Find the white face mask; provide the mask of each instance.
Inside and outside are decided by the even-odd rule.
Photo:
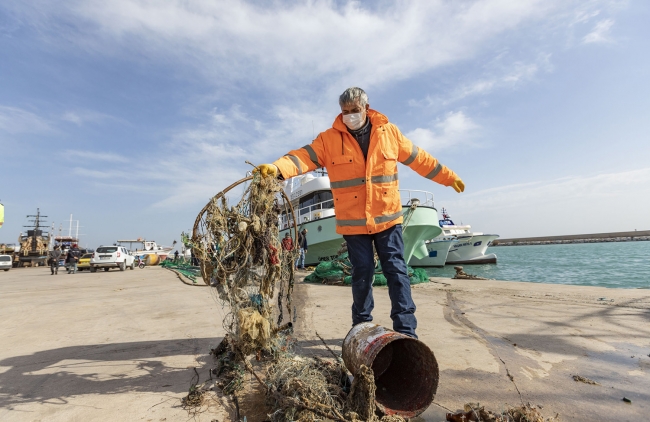
[[[362,113],[354,113],[350,114],[344,115],[342,117],[343,122],[349,129],[354,130],[360,129],[365,121],[363,117]]]

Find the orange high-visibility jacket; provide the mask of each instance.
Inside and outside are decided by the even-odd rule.
[[[402,206],[399,193],[397,162],[407,165],[419,174],[445,186],[450,186],[458,176],[425,151],[417,147],[401,133],[397,126],[389,122],[387,117],[372,109],[366,113],[372,124],[367,160],[364,160],[363,153],[357,141],[349,133],[339,113],[331,128],[319,134],[311,144],[291,152],[274,162],[285,179],[323,167],[327,169],[334,200],[337,233],[345,235],[378,233],[402,222]]]

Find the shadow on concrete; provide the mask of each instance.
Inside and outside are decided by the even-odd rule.
[[[166,357],[195,355],[197,372],[206,377],[214,363],[209,353],[210,349],[220,342],[222,338],[189,338],[182,339],[74,346],[42,351],[32,354],[7,358],[0,361],[0,407],[10,407],[17,404],[35,402],[57,404],[66,404],[68,397],[90,394],[112,394],[130,392],[138,392],[179,393],[188,391],[194,373],[193,366],[181,367],[168,366],[165,362]]]
[[[73,346],[42,351],[31,354],[7,358],[0,361],[0,407],[9,408],[18,404],[33,403],[68,404],[68,397],[91,394],[109,394],[145,392],[178,394],[187,392],[195,373],[195,366],[203,382],[209,376],[209,372],[215,365],[214,359],[209,355],[210,349],[218,344],[222,338],[196,338]],[[296,352],[308,356],[332,357],[321,341],[317,339],[296,342]],[[194,355],[196,360],[194,366],[169,366],[166,357]],[[340,354],[343,339],[324,339],[335,353]]]

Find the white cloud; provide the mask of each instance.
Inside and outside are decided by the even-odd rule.
[[[594,27],[592,31],[583,38],[583,43],[587,44],[592,43],[604,43],[611,42],[610,34],[610,30],[614,23],[613,19],[606,19],[598,22]]]
[[[481,127],[477,124],[462,111],[450,112],[445,115],[444,119],[440,119],[433,124],[431,128],[419,128],[405,133],[405,136],[411,140],[418,146],[430,152],[437,152],[448,149],[455,148],[462,146],[476,146],[474,139],[476,132]]]
[[[51,130],[50,124],[43,118],[33,113],[20,108],[0,105],[0,131],[4,131],[12,134],[23,133],[37,133]]]
[[[353,1],[344,3],[329,1],[253,3],[231,0],[215,1],[211,0],[152,2],[144,0],[72,0],[62,7],[44,1],[24,12],[35,25],[46,28],[51,19],[60,23],[51,26],[76,44],[96,52],[118,54],[146,51],[150,55],[166,61],[182,63],[184,68],[191,66],[226,90],[231,90],[233,80],[261,86],[271,91],[280,92],[290,86],[293,94],[301,93],[297,85],[305,86],[305,82],[317,82],[321,88],[337,92],[352,83],[370,88],[384,82],[405,79],[438,67],[471,57],[496,36],[531,22],[540,21],[571,6],[560,0],[516,2],[493,0],[456,3],[428,1],[365,4]],[[70,22],[69,29],[60,22]]]
[[[501,53],[496,58],[484,75],[469,83],[461,83],[444,95],[436,97],[428,96],[421,100],[410,100],[409,105],[413,107],[446,107],[456,102],[472,96],[484,96],[500,89],[514,89],[523,84],[534,80],[540,72],[552,72],[551,54],[538,54],[534,61],[527,62],[519,61],[510,61],[508,54]]]
[[[571,26],[578,24],[586,23],[596,16],[600,15],[601,11],[599,10],[592,10],[588,9],[584,10],[579,9],[574,13],[574,17],[570,23]]]
[[[115,180],[128,178],[129,174],[119,170],[110,170],[90,169],[82,167],[73,167],[73,173],[77,175],[85,178],[100,179],[110,179]]]
[[[100,161],[118,163],[125,163],[129,161],[128,158],[114,153],[104,152],[79,151],[75,150],[66,150],[61,154],[65,157],[74,160],[81,160]]]
[[[79,110],[75,111],[68,111],[64,113],[61,117],[62,120],[70,122],[76,124],[77,126],[81,126],[86,123],[96,123],[101,122],[106,120],[110,120],[123,121],[123,120],[107,114],[88,110]]]

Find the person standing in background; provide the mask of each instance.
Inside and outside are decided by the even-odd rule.
[[[282,249],[285,251],[291,251],[294,249],[293,240],[291,237],[289,232],[287,232],[284,238],[281,243],[282,243]]]
[[[67,271],[69,275],[71,273],[76,274],[77,270],[77,263],[82,254],[78,248],[78,244],[73,244],[68,253],[66,260],[68,267]]]
[[[59,261],[62,253],[61,252],[59,246],[57,246],[59,245],[55,246],[53,251],[50,252],[50,264],[51,274],[53,275],[57,274],[58,276]]]
[[[305,255],[307,252],[307,241],[306,237],[308,230],[304,228],[300,233],[298,237],[298,244],[297,246],[299,250],[299,256],[296,262],[296,269],[305,269]]]

